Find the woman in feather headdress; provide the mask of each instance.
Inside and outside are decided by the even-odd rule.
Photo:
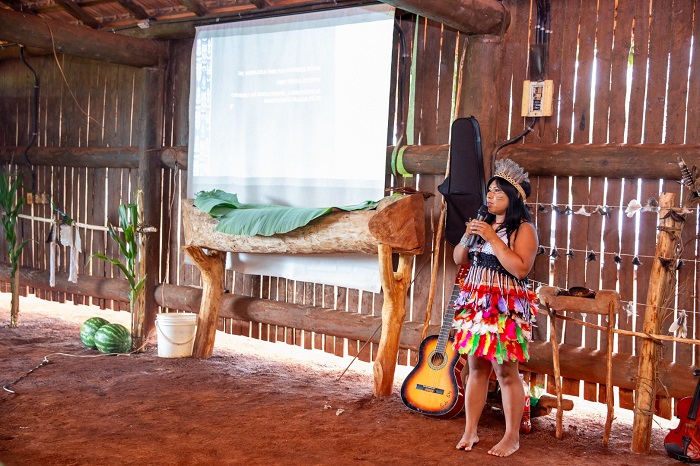
[[[469,372],[465,388],[465,432],[455,448],[470,451],[478,441],[477,425],[486,400],[491,370],[495,371],[501,390],[506,428],[503,439],[489,450],[489,454],[501,457],[509,456],[519,449],[519,428],[524,406],[524,389],[519,377],[518,363],[529,360],[528,345],[531,338],[531,326],[536,314],[535,295],[527,286],[527,276],[533,266],[538,246],[537,234],[525,202],[531,191],[528,175],[511,159],[496,160],[494,176],[488,182],[487,205],[490,215],[486,220],[475,219],[467,223],[464,236],[454,250],[454,260],[458,265],[471,260],[470,268],[455,304],[455,348],[468,357]],[[478,239],[471,244],[468,239],[471,234]]]

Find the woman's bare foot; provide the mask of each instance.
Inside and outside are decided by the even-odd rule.
[[[456,446],[456,449],[462,449],[466,451],[471,451],[474,445],[476,445],[479,441],[478,435],[470,435],[465,432],[464,434]]]
[[[491,448],[488,452],[491,455],[501,457],[506,457],[511,455],[516,452],[519,448],[519,439],[517,438],[514,440],[508,439],[507,440],[505,436],[499,443]]]

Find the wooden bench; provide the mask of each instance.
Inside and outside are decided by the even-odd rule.
[[[616,317],[619,313],[620,307],[620,297],[617,292],[610,290],[602,290],[595,292],[595,297],[572,296],[567,290],[563,293],[559,288],[548,286],[542,286],[538,291],[539,300],[545,307],[550,318],[550,342],[552,346],[553,358],[553,369],[557,399],[556,430],[555,435],[557,439],[562,439],[562,430],[563,412],[561,408],[562,396],[559,357],[559,347],[555,322],[557,318],[561,319],[567,322],[606,332],[607,336],[606,367],[606,396],[607,412],[603,442],[603,447],[608,445],[612,423],[614,416],[614,399],[612,381],[612,362],[614,329],[616,325]],[[607,316],[607,326],[602,326],[561,314],[565,311],[573,311],[581,313]]]

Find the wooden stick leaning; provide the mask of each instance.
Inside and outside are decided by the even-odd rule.
[[[606,398],[607,410],[604,434],[602,443],[604,447],[608,446],[611,430],[612,423],[614,419],[614,398],[612,382],[612,361],[613,347],[615,319],[614,303],[611,301],[609,304],[608,318],[607,335],[608,336],[607,343],[606,372]]]
[[[430,287],[427,306],[426,314],[422,332],[421,340],[425,339],[427,335],[428,329],[430,323],[435,292],[435,287],[437,275],[437,270],[439,263],[439,258],[440,248],[442,241],[442,234],[444,226],[446,209],[446,201],[443,199],[439,218],[437,228],[433,253],[433,265],[431,274]]]
[[[550,332],[550,340],[552,347],[553,370],[557,400],[556,427],[555,437],[560,440],[562,437],[563,412],[562,405],[562,392],[560,372],[559,347],[555,325],[555,319],[558,317],[556,311],[550,308],[549,302],[545,300],[546,309],[549,316]]]
[[[666,341],[689,344],[700,346],[700,340],[676,337],[667,335],[653,334],[642,332],[613,328],[611,332],[619,334],[648,339],[660,344],[661,341]],[[606,327],[588,322],[582,321],[578,319],[563,315],[557,315],[557,318],[562,320],[575,322],[580,325],[590,328],[603,331],[607,330]]]

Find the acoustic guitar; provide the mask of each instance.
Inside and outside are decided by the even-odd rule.
[[[677,416],[680,420],[678,426],[670,431],[667,435],[664,442],[664,447],[669,455],[683,462],[696,462],[700,461],[700,424],[698,424],[698,409],[700,406],[700,379],[698,379],[693,398],[687,397],[683,398],[678,402],[677,411]],[[697,377],[700,373],[700,370],[695,369],[693,375]]]
[[[425,338],[420,345],[418,362],[403,382],[401,392],[402,401],[408,408],[419,413],[443,419],[448,419],[454,417],[464,409],[464,393],[462,383],[461,372],[465,365],[465,359],[453,348],[450,334],[454,313],[453,303],[459,295],[461,286],[469,266],[463,263],[459,268],[449,303],[444,313],[443,322],[439,335],[431,335]]]

